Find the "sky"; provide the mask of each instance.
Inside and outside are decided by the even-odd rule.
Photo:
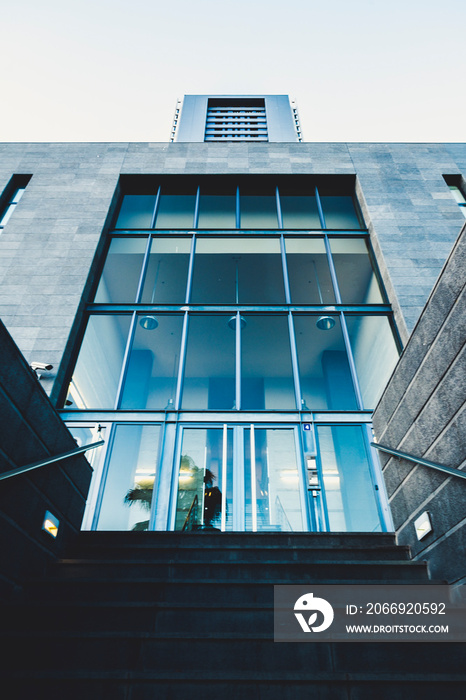
[[[4,7],[1,12],[0,73],[2,104],[0,115],[0,141],[168,141],[177,99],[186,94],[288,94],[297,101],[305,141],[466,141],[465,43],[466,29],[466,0],[287,0],[190,0],[0,0]]]

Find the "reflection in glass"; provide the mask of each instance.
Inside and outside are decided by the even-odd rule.
[[[355,210],[353,199],[351,196],[320,196],[326,225],[327,229],[361,229],[361,224]]]
[[[398,359],[398,352],[388,318],[384,316],[354,316],[346,315],[346,320],[364,406],[365,409],[374,409],[389,379]]]
[[[371,532],[382,531],[376,503],[375,491],[372,482],[362,429],[360,425],[340,425],[338,426],[317,426],[317,433],[321,463],[326,508],[331,532]]]
[[[126,229],[150,228],[152,220],[156,199],[156,195],[124,195],[116,225],[116,228]]]
[[[94,301],[100,303],[126,303],[135,301],[138,285],[147,244],[147,238],[136,238],[114,238],[111,243]]]
[[[131,315],[96,315],[89,318],[77,361],[70,384],[66,405],[73,409],[100,408],[113,409],[115,402],[116,396],[131,319]]]
[[[280,195],[280,199],[283,227],[285,229],[322,229],[315,196],[296,196]]]
[[[348,304],[372,304],[383,303],[383,299],[377,279],[372,266],[365,240],[360,238],[331,238],[330,244],[342,302]]]
[[[332,304],[336,302],[323,239],[310,239],[286,238],[285,242],[287,255],[287,260],[291,299],[294,304]]]
[[[148,530],[153,492],[158,458],[160,425],[128,425],[117,425],[105,482],[105,488],[100,508],[97,529],[102,530]]]
[[[232,502],[233,429],[184,429],[178,479],[178,487],[175,526],[175,531],[189,531],[203,529],[232,530],[233,509]]]
[[[285,302],[282,265],[280,250],[280,243],[278,239],[265,239],[248,238],[234,239],[202,238],[197,240],[191,303],[218,303],[231,304],[235,303],[278,304]]]
[[[300,483],[293,429],[255,429],[245,431],[244,445],[245,449],[245,531],[262,531],[266,532],[289,531],[303,531],[304,527],[300,497]],[[252,461],[251,458],[251,442],[254,447]]]
[[[241,333],[242,354],[241,359],[242,376],[241,387],[241,410],[280,409],[284,410],[296,408],[289,339],[288,320],[286,316],[272,315],[245,315],[246,324]]]
[[[155,228],[159,229],[164,228],[169,229],[192,228],[194,219],[195,195],[175,194],[164,194],[162,193],[160,197]]]
[[[236,229],[236,195],[203,195],[201,191],[199,207],[199,217],[198,228],[201,229],[205,228]]]
[[[278,223],[276,201],[275,195],[243,195],[241,192],[240,197],[241,225],[241,229],[278,229]]]
[[[149,315],[158,324],[154,327],[141,323],[147,316],[139,315],[130,355],[128,369],[126,374],[121,405],[122,409],[164,409],[168,406],[173,406],[175,397],[177,382],[183,315],[168,315],[159,313]]]
[[[142,298],[142,303],[167,304],[180,304],[185,303],[187,278],[191,244],[191,238],[156,238],[152,241]]]
[[[315,315],[294,315],[294,322],[302,398],[305,408],[312,410],[357,410],[357,404],[339,318],[333,315],[335,324],[330,330],[320,330],[316,323],[319,317]]]
[[[231,315],[196,315],[191,316],[189,320],[188,338],[182,406],[186,408],[199,410],[206,409],[233,409],[235,404],[235,331],[229,327],[228,322]]]

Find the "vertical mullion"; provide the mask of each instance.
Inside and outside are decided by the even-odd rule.
[[[299,410],[303,410],[303,403],[300,384],[299,367],[295,336],[293,319],[291,311],[288,314],[289,337],[290,343],[292,364],[292,368],[294,380],[295,394],[296,405]]]
[[[364,407],[355,364],[351,346],[345,317],[343,312],[341,312],[340,317],[341,325],[351,374],[355,391],[358,406],[358,410],[364,410]]]
[[[236,410],[241,410],[241,318],[240,313],[241,312],[237,311],[236,316],[236,334],[235,339],[236,343],[235,350],[236,357],[235,366],[235,387],[236,391],[235,402]]]
[[[185,303],[189,303],[192,287],[192,281],[194,261],[195,250],[196,244],[196,234],[193,234],[190,254],[190,258],[188,268],[188,273]]]
[[[199,213],[200,190],[200,189],[199,185],[196,192],[194,215],[193,226],[195,229],[198,227]]]
[[[279,229],[283,229],[283,223],[280,198],[278,185],[276,188],[276,203],[277,211],[278,225]]]
[[[226,507],[227,499],[226,501],[227,493],[227,445],[228,429],[227,424],[223,424],[223,434],[222,457],[222,489],[221,512],[221,530],[223,533],[226,529]]]
[[[150,257],[150,252],[152,243],[152,239],[149,234],[145,253],[142,265],[141,273],[137,290],[136,297],[136,303],[140,303],[144,285],[146,275]]]
[[[155,224],[158,212],[161,191],[161,187],[159,186],[157,193],[152,216],[150,228],[153,229],[155,228]]]
[[[129,360],[133,341],[136,330],[137,320],[137,314],[135,310],[132,314],[132,318],[129,331],[124,354],[116,396],[114,408],[118,409],[120,406],[124,384],[128,370]]]
[[[336,303],[341,304],[342,302],[335,268],[328,236],[326,233],[324,236],[324,242],[330,273],[335,295]]]
[[[257,503],[256,480],[256,472],[255,449],[255,429],[253,423],[250,426],[250,452],[251,474],[251,503],[252,525],[252,531],[257,533]]]
[[[316,200],[321,226],[323,229],[327,229],[326,224],[319,192],[317,186],[315,188],[315,192]]]
[[[183,325],[181,341],[180,357],[176,392],[174,409],[179,411],[180,405],[182,392],[184,371],[185,370],[186,350],[187,341],[188,323],[188,312],[185,312],[183,321]]]
[[[240,223],[241,225],[240,216],[240,190],[238,185],[236,192],[236,229],[240,229]]]
[[[282,264],[282,268],[284,284],[285,294],[285,300],[287,304],[291,304],[291,298],[289,280],[287,265],[286,253],[284,236],[282,232],[280,239],[280,244]]]

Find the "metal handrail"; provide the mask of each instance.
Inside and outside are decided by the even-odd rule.
[[[62,454],[39,461],[29,465],[17,468],[7,472],[0,474],[0,480],[2,480],[51,464],[85,452],[91,449],[94,449],[105,444],[105,440],[100,440],[100,441],[77,448]]]
[[[370,445],[381,451],[406,460],[437,470],[462,479],[466,479],[466,474],[460,470],[442,465],[395,449],[390,448],[381,444],[375,442],[371,442]]]
[[[188,530],[190,523],[191,517],[195,521],[197,517],[198,498],[197,494],[196,494],[191,505],[183,525],[182,531]],[[192,517],[192,512],[194,514]],[[192,530],[192,526],[190,529]]]

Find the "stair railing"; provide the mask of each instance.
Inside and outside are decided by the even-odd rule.
[[[466,479],[466,474],[460,470],[446,466],[403,452],[372,441],[370,445],[381,451],[399,458],[437,470],[462,479]]]
[[[197,519],[198,496],[196,494],[195,496],[189,510],[183,525],[182,531],[191,530],[193,529],[193,524],[195,524]]]
[[[105,440],[99,440],[99,441],[82,446],[56,456],[49,457],[26,466],[18,467],[10,471],[6,472],[0,474],[0,480],[8,479],[14,476],[22,474],[69,458],[83,453],[87,451],[101,446],[105,444]]]

